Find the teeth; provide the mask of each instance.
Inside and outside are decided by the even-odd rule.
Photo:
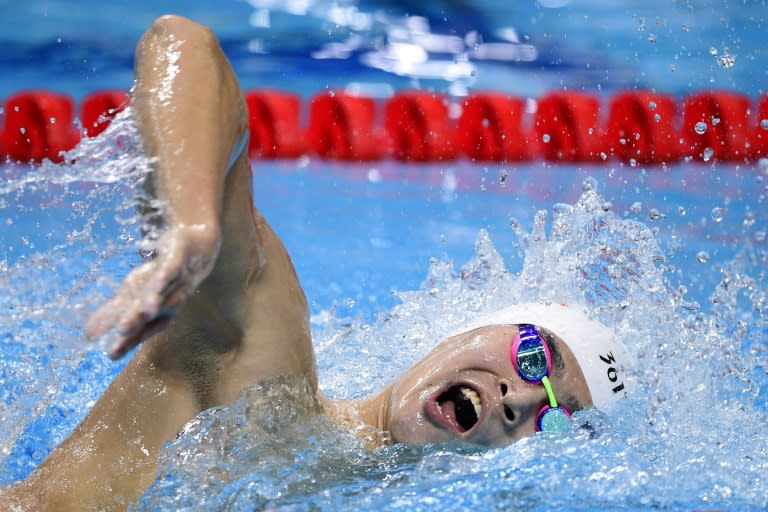
[[[476,414],[478,419],[480,418],[482,409],[482,403],[478,394],[473,390],[469,388],[462,386],[460,389],[465,398],[470,400],[473,405]]]

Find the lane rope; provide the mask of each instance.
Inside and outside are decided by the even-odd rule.
[[[392,159],[404,162],[435,162],[465,159],[484,162],[515,162],[539,159],[554,162],[593,162],[620,161],[634,165],[656,165],[686,161],[752,161],[768,157],[768,94],[755,99],[737,92],[717,90],[698,91],[682,98],[647,90],[623,90],[606,99],[590,93],[555,91],[533,100],[500,92],[480,91],[459,99],[421,90],[402,90],[383,100],[339,91],[325,91],[312,96],[305,106],[297,94],[275,90],[252,90],[245,92],[251,135],[248,151],[252,159],[288,159],[306,155],[342,161],[370,161]],[[90,93],[79,103],[79,124],[75,120],[76,101],[69,95],[43,90],[22,91],[7,98],[0,116],[0,158],[23,162],[62,161],[62,152],[71,149],[84,137],[97,136],[130,100],[126,90],[103,90]]]

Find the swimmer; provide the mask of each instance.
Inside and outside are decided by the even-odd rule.
[[[589,406],[604,409],[630,389],[628,351],[604,325],[589,319],[578,306],[519,304],[478,319],[438,344],[427,356],[375,394],[358,400],[332,400],[319,391],[306,299],[285,247],[252,202],[250,165],[247,153],[248,113],[237,80],[214,35],[206,27],[174,15],[157,19],[137,45],[132,106],[146,153],[155,159],[150,192],[164,203],[164,229],[155,254],[128,274],[113,298],[92,314],[85,331],[92,340],[112,331],[118,334],[110,356],[119,358],[138,345],[135,355],[72,434],[26,479],[0,491],[0,510],[122,510],[155,480],[159,450],[203,409],[233,402],[247,386],[288,373],[305,379],[326,414],[356,431],[377,431],[376,443],[439,443],[458,439],[479,445],[500,445],[540,432],[568,429],[569,413]]]

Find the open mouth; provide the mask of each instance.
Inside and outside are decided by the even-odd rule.
[[[460,433],[465,433],[474,427],[478,422],[482,412],[482,402],[478,393],[473,389],[465,385],[454,385],[449,388],[436,397],[436,402],[437,408],[441,416],[446,419],[449,424]]]

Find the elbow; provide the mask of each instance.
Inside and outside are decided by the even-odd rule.
[[[183,16],[167,14],[157,18],[142,36],[137,46],[136,56],[138,61],[147,49],[162,46],[168,46],[174,42],[183,41],[193,42],[199,45],[212,48],[217,46],[217,40],[215,35],[208,27]]]

